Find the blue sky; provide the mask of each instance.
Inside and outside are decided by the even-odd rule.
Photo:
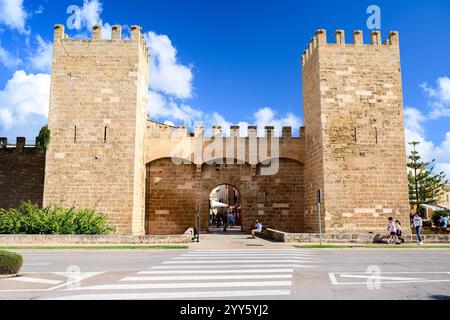
[[[17,136],[24,136],[33,141],[41,125],[46,124],[53,24],[66,23],[70,15],[66,12],[70,5],[78,5],[76,24],[79,29],[67,30],[70,36],[89,37],[90,27],[96,23],[104,24],[105,38],[111,25],[120,24],[124,26],[141,25],[154,55],[152,59],[149,112],[151,117],[163,122],[192,125],[202,121],[206,127],[215,124],[267,124],[300,126],[302,121],[301,73],[300,56],[317,28],[328,29],[330,40],[335,29],[346,29],[348,42],[354,29],[364,30],[367,43],[370,31],[366,26],[368,5],[376,4],[381,8],[381,31],[385,39],[389,30],[399,30],[403,71],[407,139],[422,140],[421,151],[426,159],[438,158],[439,168],[450,174],[450,2],[446,0],[414,1],[313,1],[237,0],[162,0],[158,1],[116,0],[0,0],[0,135],[13,139]]]

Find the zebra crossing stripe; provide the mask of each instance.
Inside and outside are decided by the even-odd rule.
[[[198,275],[192,276],[160,276],[126,277],[120,280],[120,282],[159,281],[185,281],[208,280],[251,280],[274,279],[292,279],[292,274],[288,274],[256,275],[250,275],[246,274],[244,275],[214,275],[202,276]]]
[[[190,257],[176,257],[172,258],[172,261],[178,260],[183,261],[193,261],[197,260],[202,261],[211,261],[209,260],[204,260],[210,258],[214,260],[215,261],[229,261],[230,259],[239,258],[243,258],[247,260],[250,259],[254,260],[263,259],[267,261],[273,260],[274,261],[292,261],[290,260],[304,261],[308,260],[309,261],[317,261],[317,258],[303,257],[273,257],[255,256],[257,257],[245,255],[247,256],[233,257],[222,256],[214,257],[204,257],[206,256],[198,257],[194,256]],[[244,261],[242,260],[237,260],[240,261]]]
[[[143,271],[136,273],[139,275],[149,275],[170,274],[221,274],[225,273],[229,274],[232,273],[237,274],[260,273],[293,273],[294,270],[292,268],[284,269],[278,269],[225,269],[203,270],[176,270],[154,271],[156,270],[150,271]]]
[[[248,290],[242,291],[210,291],[188,292],[171,292],[149,293],[128,293],[106,294],[89,294],[66,296],[61,296],[47,300],[155,300],[178,299],[214,298],[226,298],[231,297],[236,298],[241,297],[271,297],[288,296],[291,294],[290,290]]]
[[[286,264],[258,264],[234,265],[186,265],[166,266],[168,265],[162,266],[155,266],[151,268],[152,270],[157,269],[211,269],[219,267],[223,269],[228,268],[233,269],[237,267],[242,268],[262,268],[260,269],[269,268],[316,268],[319,266],[312,265],[292,264],[294,263]]]
[[[147,284],[122,284],[100,285],[76,288],[70,288],[62,290],[64,291],[76,291],[99,290],[133,290],[156,289],[178,289],[201,288],[224,288],[247,287],[251,288],[258,287],[291,287],[292,283],[291,281],[255,281],[257,282],[249,281],[243,281],[241,282],[204,282],[198,283],[194,282],[184,283],[157,283]]]
[[[272,260],[231,260],[227,259],[228,260],[178,260],[164,261],[163,264],[221,264],[225,263],[232,264],[255,263],[275,263],[279,262],[288,263],[311,263],[316,261],[306,261],[302,259],[292,259],[286,260],[282,259]]]
[[[261,253],[242,253],[234,254],[236,253],[230,254],[225,253],[223,254],[201,254],[195,253],[197,254],[184,254],[179,257],[183,257],[187,258],[192,257],[203,257],[207,258],[224,257],[249,257],[247,256],[256,257],[314,257],[314,255],[308,254],[301,254],[293,253],[281,254],[265,253],[267,254]]]

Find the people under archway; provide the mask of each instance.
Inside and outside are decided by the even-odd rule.
[[[237,188],[228,184],[223,184],[214,188],[210,193],[209,206],[209,224],[210,230],[215,228],[215,231],[222,230],[226,232],[230,230],[237,231],[241,231],[242,222],[241,205],[241,197]]]

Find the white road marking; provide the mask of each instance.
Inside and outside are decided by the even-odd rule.
[[[391,277],[380,275],[376,275],[365,272],[355,272],[351,273],[350,272],[346,273],[329,273],[330,280],[333,285],[366,285],[369,279],[379,280],[381,284],[395,284],[418,283],[429,283],[450,282],[450,279],[430,279],[420,278],[398,277]],[[382,272],[382,274],[418,274],[422,275],[429,274],[450,274],[449,272]],[[336,274],[343,278],[367,279],[366,281],[360,282],[337,282]]]
[[[333,285],[337,285],[338,283],[334,273],[329,273],[330,280]]]
[[[154,289],[173,289],[206,288],[221,288],[244,287],[290,287],[293,283],[290,281],[260,281],[256,282],[218,282],[196,283],[165,283],[143,284],[123,284],[101,285],[92,286],[77,288],[71,288],[65,289],[62,291],[98,290],[131,290]]]
[[[218,256],[192,256],[184,257],[186,256],[172,258],[172,260],[203,260],[207,259],[214,260],[219,260],[242,259],[253,259],[282,260],[288,259],[311,260],[319,260],[315,257],[294,255],[290,256],[282,255],[278,256],[256,255],[258,256],[252,255],[245,255],[233,256],[222,255]]]
[[[57,280],[53,280],[40,278],[29,277],[23,276],[17,276],[19,277],[4,279],[4,281],[11,281],[24,282],[31,283],[46,284],[55,285],[60,283],[64,281]]]
[[[287,263],[311,263],[316,261],[306,261],[302,259],[286,259],[268,260],[230,260],[226,259],[228,260],[212,260],[214,261],[206,260],[195,260],[191,261],[187,260],[178,260],[164,261],[163,264],[216,264],[229,263],[233,264],[252,263],[274,263],[278,262]]]
[[[234,254],[243,253],[315,253],[311,251],[302,250],[304,251],[293,249],[242,249],[240,250],[202,250],[188,251],[187,254],[227,254],[227,253],[231,254],[236,253]]]
[[[109,294],[91,294],[68,296],[64,296],[47,299],[50,300],[149,300],[182,299],[205,298],[250,297],[262,296],[266,297],[273,296],[288,296],[291,294],[290,290],[248,290],[244,291],[211,291],[189,292],[171,292],[149,293],[131,293]]]
[[[87,272],[79,274],[76,278],[71,278],[74,276],[73,273],[69,273],[65,272],[60,275],[64,275],[68,277],[68,281],[59,285],[52,287],[48,289],[49,291],[54,290],[55,290],[71,285],[75,285],[80,282],[87,279],[101,274],[105,272]]]
[[[81,274],[75,279],[70,280],[70,279],[73,275],[71,272],[71,276],[68,276],[69,280],[65,282],[61,281],[58,281],[59,284],[49,288],[37,289],[14,289],[0,290],[0,293],[26,292],[37,292],[54,291],[61,288],[65,287],[69,285],[73,285],[78,283],[82,281],[100,274],[106,273],[104,272],[87,272]],[[57,274],[62,275],[69,274],[66,272],[48,272],[44,274]],[[50,281],[54,281],[52,280],[48,280],[47,279],[48,283],[45,284],[57,284],[55,283],[50,283]],[[10,278],[13,279],[15,278]],[[41,279],[44,280],[46,279]]]
[[[445,271],[445,272],[440,271],[438,272],[430,272],[422,271],[414,272],[416,271],[397,272],[384,272],[383,270],[382,274],[450,274],[450,272]],[[374,274],[370,272],[335,272],[333,273],[342,275],[346,274]]]
[[[406,281],[419,280],[426,280],[422,278],[412,278],[394,277],[390,277],[375,275],[353,275],[349,274],[345,275],[341,274],[340,277],[345,278],[363,279],[382,280]]]
[[[224,275],[202,276],[155,276],[133,277],[126,277],[120,280],[122,282],[128,282],[151,281],[184,281],[207,280],[245,280],[280,279],[292,279],[292,274],[284,274],[262,275],[250,275],[246,274],[244,275]]]
[[[151,268],[151,270],[158,269],[211,269],[219,267],[222,268],[229,268],[233,269],[237,267],[242,268],[316,268],[319,266],[311,265],[306,265],[290,263],[291,264],[250,264],[235,266],[237,265],[219,265],[221,266],[213,265],[193,265],[163,266],[155,266]]]
[[[292,273],[294,269],[230,269],[217,269],[213,270],[177,270],[155,271],[144,271],[138,272],[139,275],[166,274],[221,274],[226,273],[228,274],[233,273],[237,274],[252,273]]]
[[[248,256],[255,257],[314,257],[314,255],[308,254],[302,254],[288,253],[284,254],[266,253],[268,254],[260,253],[241,253],[237,254],[216,254],[212,255],[204,254],[185,254],[180,256],[185,258],[200,257],[208,258],[233,257],[250,257]]]

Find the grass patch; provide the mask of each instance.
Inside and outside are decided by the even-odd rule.
[[[127,246],[126,244],[122,246],[1,246],[0,249],[11,250],[11,249],[16,250],[25,250],[23,249],[30,250],[75,250],[79,249],[86,250],[127,250],[150,249],[189,249],[189,246],[185,245],[153,245],[145,246],[131,245]]]
[[[356,248],[377,249],[450,249],[450,245],[431,245],[427,246],[409,245],[352,245],[299,245],[295,245],[294,248],[313,249],[352,249]]]

